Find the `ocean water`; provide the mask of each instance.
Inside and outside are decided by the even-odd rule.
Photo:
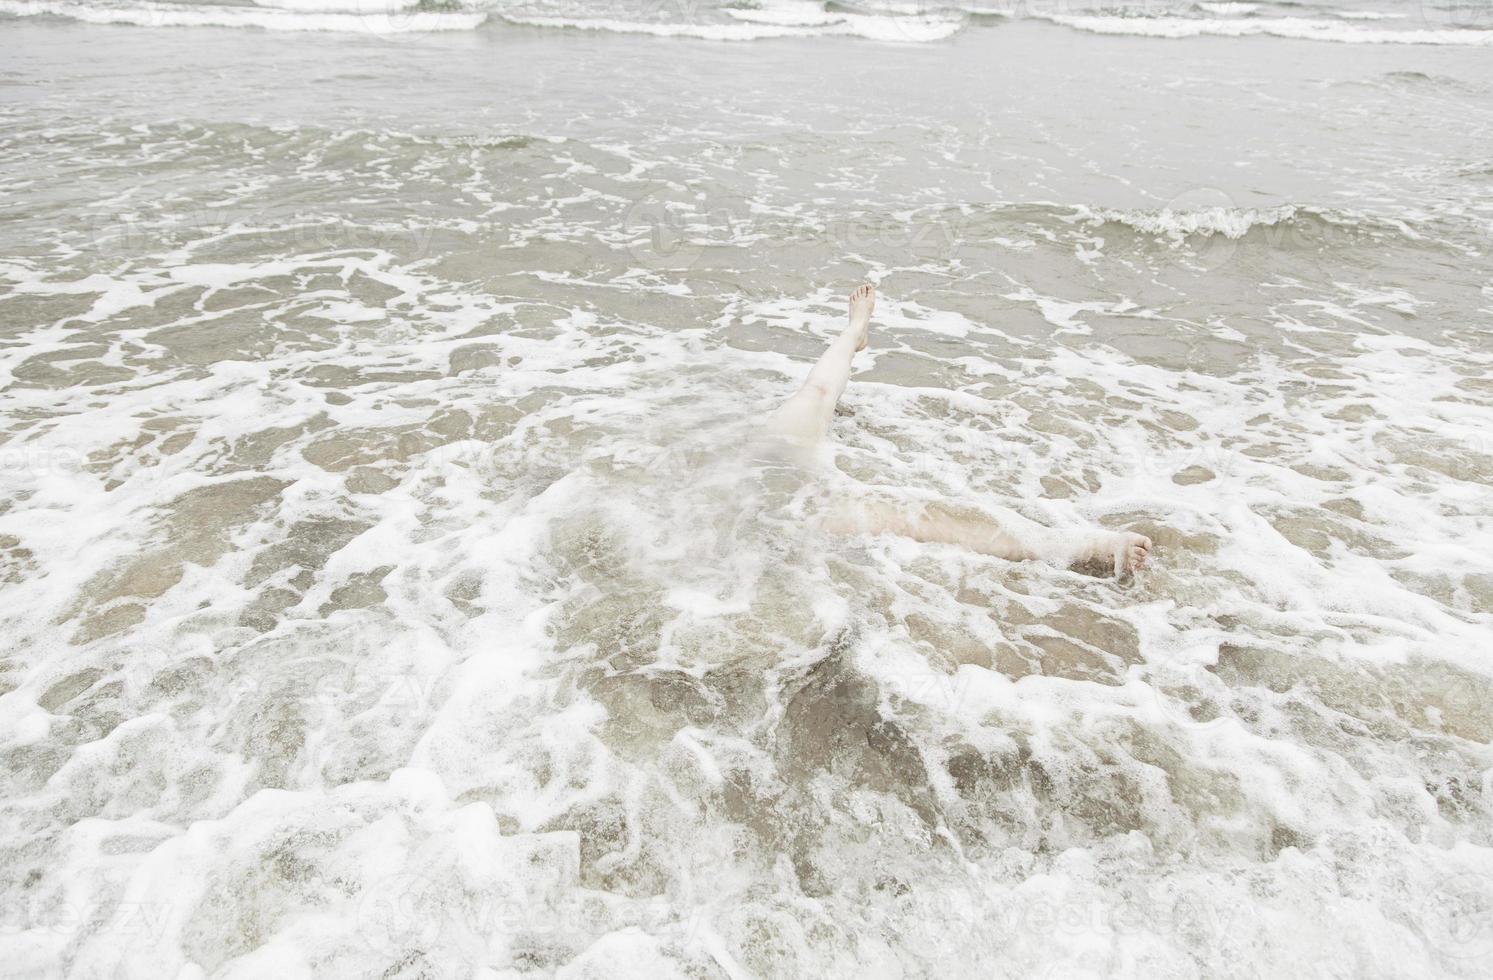
[[[1493,934],[1493,13],[1487,3],[853,4],[593,0],[404,6],[349,0],[202,3],[0,0],[0,910],[0,973],[23,978],[501,977],[1472,978],[1488,976]],[[867,492],[1011,507],[1045,523],[1141,530],[1157,542],[1152,567],[1126,582],[892,538],[827,536],[811,518],[824,501]],[[815,479],[754,465],[740,450],[842,322],[845,292],[864,279],[879,284],[878,312]]]

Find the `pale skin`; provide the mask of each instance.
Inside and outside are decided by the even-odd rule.
[[[825,529],[842,534],[894,534],[924,542],[950,544],[1009,560],[1043,560],[1068,565],[1102,562],[1118,575],[1137,571],[1148,559],[1153,542],[1143,535],[1092,528],[1061,530],[1045,527],[1003,508],[973,509],[946,502],[899,502],[869,499],[843,502],[822,521]],[[854,355],[866,347],[876,296],[874,287],[864,283],[849,295],[849,323],[815,364],[801,388],[770,415],[766,425],[773,434],[802,450],[813,450],[827,437],[837,404],[849,381]]]

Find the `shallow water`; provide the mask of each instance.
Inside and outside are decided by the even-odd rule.
[[[1493,950],[1493,633],[1493,381],[1493,64],[1477,43],[1143,36],[1165,17],[1259,20],[1259,15],[1150,9],[1127,37],[1029,18],[959,17],[944,39],[884,45],[843,37],[760,38],[743,44],[487,22],[444,34],[99,26],[45,16],[6,20],[0,258],[0,594],[4,958],[17,976],[1480,977]],[[810,520],[825,496],[873,491],[1010,506],[1047,523],[1134,528],[1157,540],[1155,565],[1131,584],[894,539],[832,539]],[[864,278],[881,286],[873,337],[837,415],[827,473],[814,482],[742,459],[761,413],[791,391],[843,317],[843,294]],[[649,10],[649,24],[758,23],[719,12]],[[1380,25],[1342,10],[1424,17],[1422,8],[1317,9],[1355,31]],[[875,31],[936,10],[881,12]]]

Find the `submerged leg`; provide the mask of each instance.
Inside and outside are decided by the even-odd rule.
[[[816,363],[801,388],[768,417],[767,426],[772,433],[806,446],[815,444],[827,434],[837,402],[848,382],[853,355],[866,346],[869,321],[875,302],[874,286],[865,283],[851,293],[849,305],[849,323]]]
[[[1062,531],[1042,526],[1003,508],[990,513],[938,503],[898,503],[887,500],[842,501],[824,521],[826,529],[842,534],[893,533],[920,541],[952,544],[985,554],[1013,560],[1045,560],[1071,565],[1101,561],[1119,574],[1140,568],[1149,554],[1151,540],[1139,534],[1098,530]],[[866,346],[869,322],[875,303],[875,288],[866,283],[851,293],[848,325],[815,364],[801,388],[770,415],[765,423],[769,433],[805,448],[815,447],[829,431],[836,404],[847,386],[854,354]]]
[[[900,503],[875,499],[844,503],[824,522],[827,529],[839,533],[895,534],[924,542],[953,544],[981,553],[1012,560],[1045,560],[1069,566],[1101,561],[1117,575],[1140,569],[1149,555],[1151,540],[1140,534],[1095,529],[1063,531],[1042,526],[1002,507],[987,513],[940,503]]]

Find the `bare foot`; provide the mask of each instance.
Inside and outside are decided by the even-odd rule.
[[[1147,537],[1138,533],[1126,532],[1096,531],[1083,539],[1081,549],[1071,561],[1070,568],[1092,575],[1102,577],[1113,575],[1118,578],[1125,578],[1141,568],[1149,558],[1153,542]]]
[[[869,319],[874,309],[876,296],[874,286],[868,283],[863,284],[851,292],[849,299],[849,317],[851,326],[860,331],[860,339],[856,350],[862,350],[867,346]]]
[[[1114,568],[1117,577],[1138,571],[1148,559],[1153,542],[1146,536],[1130,532],[1121,532],[1116,535],[1114,550]]]

